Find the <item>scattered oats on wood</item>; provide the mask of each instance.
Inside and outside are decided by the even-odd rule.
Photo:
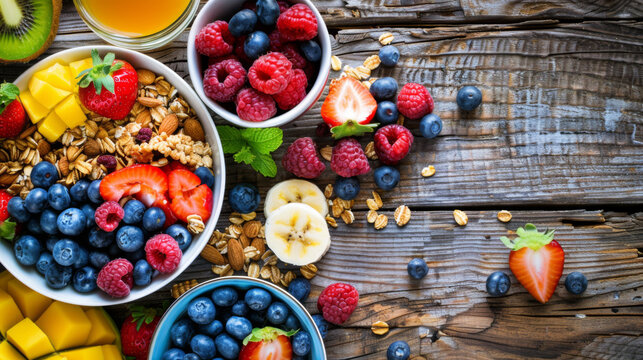
[[[337,228],[338,226],[336,220],[332,216],[328,215],[326,215],[326,221],[330,227]]]
[[[330,199],[332,197],[333,193],[333,185],[331,184],[327,184],[324,191],[324,197],[325,195],[326,199]]]
[[[253,257],[252,260],[258,261],[261,257],[265,251],[265,243],[263,239],[259,238],[256,238],[251,241],[250,245],[258,250],[259,254]]]
[[[255,262],[251,262],[248,266],[247,271],[248,276],[252,278],[257,278],[259,277],[260,269],[259,265]]]
[[[181,282],[173,284],[171,290],[171,295],[175,300],[190,289],[198,285],[198,282],[194,279],[190,280],[188,280]]]
[[[340,200],[339,198],[334,200],[331,209],[333,217],[337,218],[340,217],[344,209],[341,202],[337,200]]]
[[[273,266],[277,264],[278,262],[278,258],[277,256],[273,254],[263,259],[264,263],[264,265],[269,265]]]
[[[367,222],[372,224],[375,223],[376,219],[377,219],[378,215],[377,211],[373,210],[369,210],[367,214]]]
[[[285,275],[284,273],[281,278],[281,282],[282,286],[287,287],[288,287],[291,282],[296,278],[296,274],[292,271],[288,271]]]
[[[367,199],[366,202],[368,208],[372,211],[376,211],[380,209],[380,206],[378,206],[376,201],[373,199]]]
[[[273,255],[273,254],[272,250],[268,249],[261,257],[261,260],[265,260],[264,261],[269,257]]]
[[[386,322],[382,321],[376,321],[376,322],[372,324],[371,329],[374,334],[378,335],[382,335],[386,334],[389,330],[389,326]]]
[[[457,209],[453,211],[453,216],[455,220],[458,225],[463,226],[467,225],[468,221],[468,217],[466,213],[460,210],[457,210]]]
[[[498,212],[497,216],[498,220],[505,223],[509,222],[512,218],[512,214],[508,211],[506,210],[502,210]]]
[[[260,254],[259,250],[252,246],[248,246],[243,249],[245,260],[249,260],[254,258],[255,257],[260,255]]]
[[[318,269],[315,264],[309,264],[301,267],[300,268],[300,272],[304,278],[308,279],[309,280],[316,276]]]
[[[355,218],[353,212],[350,210],[346,210],[342,212],[341,217],[344,222],[348,225],[352,224],[354,222]]]
[[[275,284],[279,285],[281,280],[281,273],[280,269],[276,266],[271,266],[271,275],[270,280]]]
[[[373,199],[378,207],[379,208],[381,208],[383,206],[383,202],[379,193],[375,191],[372,191],[372,193]]]
[[[334,55],[331,58],[331,67],[333,71],[340,71],[342,68],[342,62],[340,58]]]
[[[374,70],[378,68],[381,64],[381,60],[379,56],[377,55],[372,55],[367,58],[363,63],[364,66],[370,70]]]
[[[358,66],[358,67],[354,69],[355,73],[359,76],[359,80],[364,80],[368,79],[371,75],[371,70],[368,68],[364,66]]]
[[[370,88],[372,84],[367,80],[365,80],[360,83],[365,87],[370,90]]]
[[[241,215],[242,219],[246,221],[250,221],[255,219],[256,217],[256,212],[250,212],[252,213],[242,214]]]
[[[320,148],[320,153],[323,159],[324,159],[327,161],[331,161],[332,155],[332,147],[327,145],[321,149]]]
[[[422,169],[421,174],[424,177],[430,177],[434,175],[436,171],[434,166],[433,165],[429,165],[429,166]]]
[[[220,275],[227,272],[232,269],[229,263],[225,265],[213,265],[211,269],[214,274]]]
[[[364,152],[368,159],[375,160],[379,159],[378,158],[375,149],[373,140],[366,145]]]
[[[394,39],[394,35],[392,33],[388,32],[387,32],[380,35],[379,40],[380,44],[385,46],[391,44]]]
[[[244,223],[244,219],[242,218],[241,214],[234,212],[232,212],[229,217],[229,222],[233,224],[239,225]]]
[[[388,223],[388,218],[387,216],[383,214],[379,214],[376,219],[374,223],[374,227],[377,231],[386,227]]]
[[[411,216],[411,211],[409,207],[405,205],[402,205],[395,209],[394,216],[397,225],[401,227],[406,225],[410,220]]]
[[[403,127],[405,119],[403,115],[400,114],[398,117],[397,121],[397,125],[402,125]]]
[[[261,268],[260,273],[260,277],[263,279],[270,279],[272,273],[271,270],[271,265],[265,265]]]

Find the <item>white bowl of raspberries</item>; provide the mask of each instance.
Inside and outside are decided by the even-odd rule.
[[[313,106],[322,94],[330,72],[331,47],[329,33],[321,16],[310,0],[285,1],[281,0],[212,0],[205,4],[193,23],[188,39],[188,62],[190,77],[197,93],[205,104],[218,115],[235,125],[254,128],[277,127],[293,121]]]

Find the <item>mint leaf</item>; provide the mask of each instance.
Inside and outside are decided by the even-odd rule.
[[[283,131],[279,128],[265,128],[261,129],[257,128],[248,128],[241,131],[241,135],[256,152],[267,155],[279,148],[283,141]]]
[[[0,113],[5,110],[6,105],[7,106],[17,98],[20,92],[19,88],[12,83],[3,82],[0,86]]]
[[[229,126],[217,126],[217,131],[219,135],[222,145],[224,154],[233,154],[238,152],[242,149],[245,144],[244,140],[239,129]]]
[[[246,146],[244,146],[241,150],[234,155],[234,160],[238,163],[244,163],[250,165],[252,164],[256,157],[250,147]]]
[[[251,165],[254,169],[266,177],[275,177],[277,173],[277,167],[275,162],[271,156],[269,155],[257,153],[255,151],[254,155],[256,156],[254,160]]]

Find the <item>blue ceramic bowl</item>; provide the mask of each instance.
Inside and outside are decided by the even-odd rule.
[[[203,295],[208,295],[216,288],[228,286],[244,291],[255,287],[264,289],[271,293],[274,299],[284,302],[298,319],[302,327],[302,330],[310,333],[312,340],[312,347],[307,359],[314,360],[327,360],[326,354],[322,338],[311,316],[299,301],[283,289],[271,283],[258,279],[239,276],[231,276],[215,279],[204,282],[186,292],[170,306],[161,319],[153,335],[148,359],[158,360],[162,358],[163,353],[171,347],[170,334],[170,328],[175,322],[186,314],[188,304],[194,299]]]

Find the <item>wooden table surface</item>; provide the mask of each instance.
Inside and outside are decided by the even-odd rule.
[[[353,284],[360,292],[359,307],[344,326],[331,329],[326,341],[329,359],[384,359],[387,346],[396,339],[409,342],[413,359],[489,359],[546,358],[643,359],[643,97],[643,1],[512,0],[315,0],[331,30],[333,53],[354,67],[379,50],[378,36],[387,30],[393,33],[402,57],[398,67],[374,71],[376,77],[393,76],[402,84],[412,81],[427,85],[436,102],[436,113],[444,120],[444,129],[438,139],[430,140],[417,136],[411,153],[399,166],[403,178],[397,190],[383,194],[384,213],[390,216],[398,205],[409,205],[413,215],[407,227],[399,228],[391,221],[387,228],[378,232],[365,222],[365,200],[374,186],[371,176],[362,176],[362,190],[355,208],[356,223],[332,230],[332,248],[320,263],[307,308],[316,313],[315,301],[322,288],[339,280]],[[498,239],[527,222],[557,230],[557,238],[566,252],[565,274],[581,270],[589,279],[588,290],[580,297],[571,296],[561,283],[547,305],[538,304],[515,280],[507,297],[489,299],[485,291],[485,278],[496,269],[508,272],[508,251]],[[59,32],[47,55],[74,46],[104,43],[83,24],[70,1],[65,1]],[[285,144],[275,154],[278,162],[289,143],[302,136],[311,136],[320,119],[320,102],[305,116],[284,128]],[[150,53],[187,79],[186,33],[171,45]],[[290,176],[282,172],[274,179],[267,179],[227,159],[228,184],[246,181],[257,183],[263,195],[271,185]],[[462,85],[475,85],[483,91],[483,105],[470,115],[457,111],[455,94]],[[412,257],[424,257],[431,270],[421,282],[410,281],[405,267]],[[213,278],[209,264],[199,258],[178,280]],[[29,65],[0,66],[0,78],[11,81]],[[369,327],[377,320],[387,321],[392,330],[385,336],[374,336]],[[450,212],[455,208],[468,212],[469,225],[457,227]],[[168,287],[141,302],[155,303],[170,299]],[[507,225],[495,219],[500,209],[510,210],[514,217]],[[433,164],[437,174],[427,179],[420,177],[421,168]],[[316,183],[322,188],[335,179],[328,170]],[[226,203],[219,224],[224,229],[230,210]],[[122,318],[123,307],[110,309],[115,318]],[[409,126],[419,136],[416,124]]]

